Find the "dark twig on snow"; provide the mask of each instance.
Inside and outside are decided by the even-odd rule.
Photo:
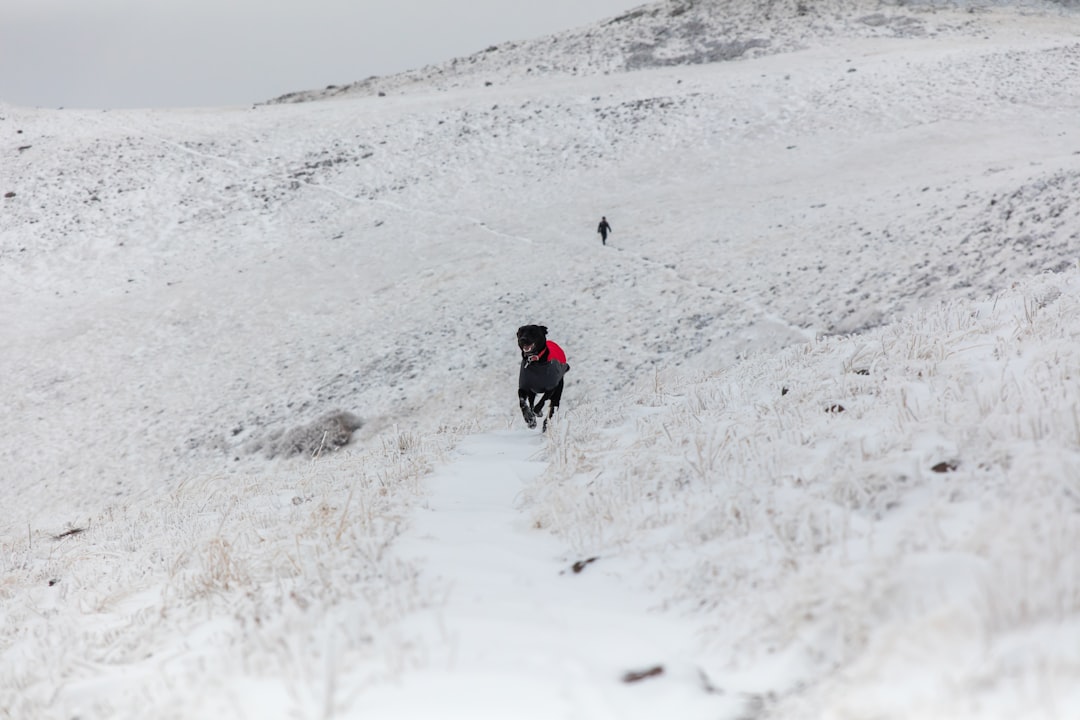
[[[589,558],[585,560],[580,560],[576,562],[572,565],[572,570],[575,574],[579,573],[589,564],[596,561],[599,558],[595,556]]]
[[[73,527],[61,533],[52,536],[54,540],[60,540],[67,537],[79,534],[85,531],[87,528]]]
[[[664,668],[661,664],[650,668],[638,671],[627,671],[622,677],[623,683],[634,683],[648,678],[660,676],[664,673]]]

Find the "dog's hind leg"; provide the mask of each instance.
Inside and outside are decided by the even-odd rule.
[[[549,407],[547,415],[543,420],[542,428],[542,432],[546,432],[549,422],[552,418],[557,407],[553,405]]]
[[[564,381],[560,380],[556,387],[549,393],[551,406],[549,416],[555,412],[561,403],[561,398],[564,388]]]
[[[559,406],[564,386],[564,383],[561,379],[556,387],[544,395],[541,404],[546,400],[550,400],[550,404],[547,415],[543,422],[542,431],[546,431],[549,422]]]
[[[519,389],[519,406],[527,426],[531,429],[536,427],[536,413],[534,412],[532,403],[535,398],[535,394],[525,389]]]

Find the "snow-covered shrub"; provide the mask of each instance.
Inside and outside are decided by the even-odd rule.
[[[270,458],[302,455],[313,457],[338,449],[348,444],[354,431],[362,427],[363,423],[359,417],[351,413],[339,410],[326,413],[311,423],[285,431],[278,431],[256,445]]]

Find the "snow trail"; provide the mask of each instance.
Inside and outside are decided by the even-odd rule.
[[[690,624],[649,612],[649,599],[636,590],[632,559],[600,558],[574,569],[574,564],[589,559],[569,556],[554,536],[533,526],[519,507],[523,487],[541,475],[547,465],[536,458],[543,441],[539,434],[518,430],[473,436],[460,443],[456,458],[429,478],[430,496],[427,506],[416,513],[411,530],[399,540],[399,551],[422,564],[422,579],[446,588],[445,604],[417,617],[415,630],[426,639],[426,667],[405,673],[398,685],[374,688],[358,698],[365,717],[388,718],[434,717],[479,720],[485,718],[615,720],[664,717],[664,708],[679,707],[682,719],[735,717],[742,704],[738,698],[707,689],[696,665],[688,657],[696,644]],[[661,665],[664,672],[633,683],[624,682],[625,674],[646,671]]]

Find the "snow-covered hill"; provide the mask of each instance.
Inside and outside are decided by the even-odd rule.
[[[1076,444],[1068,388],[1080,218],[1080,49],[1076,11],[1061,3],[737,3],[700,1],[653,4],[602,24],[400,75],[250,108],[173,111],[43,111],[0,105],[0,294],[5,316],[0,337],[0,481],[7,492],[0,527],[5,664],[0,701],[11,717],[128,716],[147,702],[159,717],[195,717],[174,706],[208,666],[235,680],[206,697],[210,708],[238,686],[289,677],[295,714],[311,714],[327,679],[293,671],[321,656],[321,640],[351,618],[339,651],[367,688],[443,654],[410,646],[400,623],[438,602],[393,542],[425,495],[424,478],[466,432],[523,430],[516,411],[517,325],[543,322],[571,357],[563,419],[541,445],[550,466],[523,495],[536,527],[554,530],[568,554],[618,556],[616,581],[684,614],[709,650],[688,662],[756,708],[786,717],[890,717],[866,664],[905,670],[900,656],[933,659],[891,647],[881,633],[907,633],[987,659],[924,626],[933,596],[903,585],[913,564],[937,578],[950,570],[917,554],[966,552],[995,589],[1028,567],[1021,592],[983,590],[976,634],[997,659],[917,696],[919,717],[984,717],[1028,696],[1000,689],[1011,668],[1036,685],[1045,659],[1055,693],[1076,677],[1074,657],[1040,634],[1075,638],[1077,564],[1064,549],[1045,562],[1021,562],[1046,544],[1062,548],[1079,536],[1068,465]],[[992,538],[973,548],[1006,509],[1035,499],[1003,490],[980,506],[976,487],[1010,488],[1022,479],[1054,508],[1050,541],[1020,520],[1007,548]],[[361,423],[344,453],[286,457],[296,436],[324,441],[328,415]],[[956,518],[957,533],[895,522],[897,506]],[[882,606],[896,587],[911,593],[907,626]],[[602,214],[615,229],[605,248],[594,231]],[[862,688],[856,705],[839,703],[847,682]],[[780,617],[786,629],[774,637],[761,630]],[[1009,637],[1024,645],[1023,661],[1008,652]],[[768,647],[787,665],[768,671]],[[729,616],[754,632],[722,629]],[[985,298],[1018,291],[999,307]],[[942,461],[956,472],[926,474]],[[967,501],[959,514],[938,504]]]
[[[605,22],[531,40],[494,45],[472,55],[387,77],[372,77],[349,84],[294,92],[274,99],[272,103],[299,102],[356,95],[401,94],[416,90],[449,90],[516,82],[526,77],[607,75],[646,69],[743,60],[829,46],[859,38],[879,40],[895,39],[976,37],[1005,18],[1036,14],[1045,18],[1066,17],[1075,4],[1070,0],[965,0],[961,3],[938,0],[906,0],[899,2],[867,2],[863,0],[770,0],[750,3],[739,0],[671,0],[643,5]]]

